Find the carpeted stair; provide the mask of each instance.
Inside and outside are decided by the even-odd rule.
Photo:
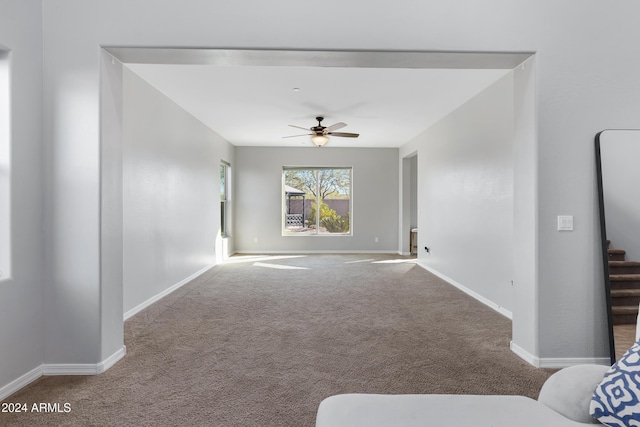
[[[608,251],[609,261],[609,268],[611,291],[611,299],[613,319],[614,325],[625,324],[635,324],[638,314],[638,307],[640,303],[640,262],[626,260],[626,252],[621,249],[614,249],[609,247]]]

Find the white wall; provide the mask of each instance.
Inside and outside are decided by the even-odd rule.
[[[640,130],[610,130],[602,133],[600,137],[601,151],[601,161],[603,180],[603,193],[604,197],[607,239],[611,241],[611,248],[624,249],[626,252],[626,259],[630,261],[640,261],[640,200],[638,186],[640,182],[640,168],[636,165],[640,157]]]
[[[235,181],[236,207],[235,244],[237,252],[363,251],[396,252],[398,237],[398,166],[397,162],[398,150],[393,148],[381,149],[335,148],[327,147],[320,148],[313,147],[305,148],[298,147],[284,148],[237,147]],[[351,223],[353,236],[282,236],[282,166],[353,166]],[[331,144],[339,145],[337,140]]]
[[[113,364],[122,357],[126,351],[124,345],[124,331],[122,326],[123,312],[123,161],[123,65],[104,50],[101,54],[101,79],[100,83],[101,135],[100,160],[102,173],[100,183],[100,207],[101,211],[100,232],[100,292],[99,303],[102,314],[100,321],[101,350],[98,361],[110,360]]]
[[[9,211],[11,224],[10,236],[3,229],[1,239],[11,238],[10,246],[12,267],[0,280],[0,341],[0,400],[4,398],[8,390],[5,386],[22,375],[38,368],[43,362],[44,341],[43,284],[43,254],[42,223],[43,219],[42,158],[42,53],[41,5],[39,1],[28,0],[24,1],[0,0],[0,45],[10,51],[11,166],[10,199]]]
[[[541,308],[539,304],[539,262],[538,215],[539,211],[538,182],[538,167],[537,75],[537,62],[535,57],[531,57],[512,72],[514,81],[514,123],[513,166],[514,170],[513,183],[514,190],[513,201],[513,252],[511,260],[513,271],[513,283],[512,334],[511,348],[522,357],[537,366],[541,365],[539,319]],[[595,360],[584,360],[585,356],[581,356],[581,360],[570,360],[567,364],[590,362]],[[596,335],[608,340],[605,330],[594,331]],[[564,364],[551,361],[548,365],[552,367],[560,367]],[[607,324],[604,318],[593,322],[600,322],[603,329]]]
[[[511,264],[513,225],[513,77],[510,73],[407,144],[401,151],[418,149],[418,255],[419,263],[480,295],[507,312],[512,310]],[[423,249],[429,247],[429,253]]]
[[[125,67],[124,76],[123,192],[124,268],[124,312],[128,312],[188,277],[215,263],[215,244],[220,232],[219,168],[221,159],[234,164],[233,146]]]

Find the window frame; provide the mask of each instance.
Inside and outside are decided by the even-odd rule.
[[[283,166],[281,178],[282,179],[281,188],[282,205],[281,222],[281,235],[284,237],[324,237],[328,236],[335,237],[353,237],[353,166]],[[286,179],[286,170],[312,170],[316,171],[325,170],[348,170],[349,174],[349,194],[348,192],[349,204],[348,212],[349,218],[349,231],[343,233],[333,232],[327,232],[323,233],[319,232],[320,215],[316,215],[316,233],[288,233],[286,227],[287,204],[285,187]],[[320,183],[318,179],[317,184],[317,194],[319,194]]]
[[[231,194],[231,184],[230,179],[231,163],[221,159],[220,163],[220,235],[223,237],[231,237]]]

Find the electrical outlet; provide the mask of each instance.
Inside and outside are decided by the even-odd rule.
[[[374,240],[375,243],[378,243],[379,242],[379,238],[377,237],[375,237]]]

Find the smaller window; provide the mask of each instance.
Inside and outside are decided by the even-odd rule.
[[[223,237],[230,236],[230,178],[229,180],[230,172],[230,163],[221,160],[220,169],[220,232]]]
[[[11,130],[9,68],[9,51],[5,50],[0,45],[0,280],[10,277],[10,237],[11,233],[10,224],[10,183],[11,169],[10,142]]]

